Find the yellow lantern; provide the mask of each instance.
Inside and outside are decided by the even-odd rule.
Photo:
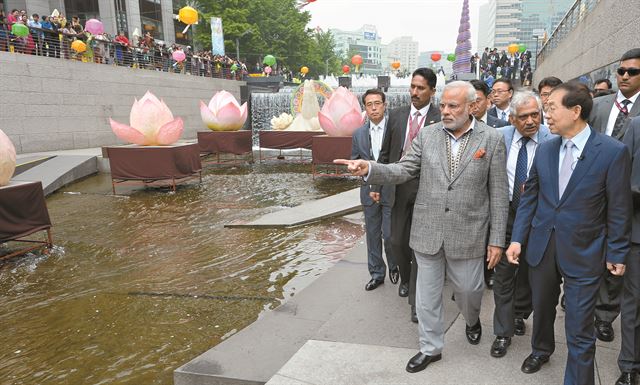
[[[304,75],[305,75],[309,72],[309,68],[305,66],[303,66],[302,68],[301,66],[300,72]]]
[[[178,19],[183,23],[189,25],[197,23],[198,19],[198,13],[194,8],[187,6],[185,6],[179,10]]]
[[[71,45],[71,47],[74,51],[78,53],[82,53],[86,51],[87,47],[85,43],[80,40],[75,40]]]
[[[518,44],[510,44],[508,47],[508,52],[511,54],[516,54],[514,53],[518,52],[519,48]]]

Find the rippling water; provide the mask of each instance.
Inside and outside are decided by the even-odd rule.
[[[276,306],[331,266],[363,233],[362,227],[339,219],[291,229],[224,229],[223,224],[252,219],[263,214],[356,187],[357,181],[345,179],[311,179],[308,165],[256,165],[249,167],[207,171],[202,183],[179,187],[176,193],[161,189],[117,189],[121,196],[112,196],[109,175],[99,175],[72,185],[50,197],[47,202],[53,225],[55,249],[49,256],[30,255],[0,263],[0,384],[171,384],[173,370],[254,321],[262,311]]]

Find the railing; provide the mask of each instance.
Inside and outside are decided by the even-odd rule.
[[[550,55],[553,51],[568,35],[593,9],[601,0],[576,0],[573,5],[558,25],[544,44],[537,55],[536,63],[537,63],[536,67],[542,63],[547,55]]]
[[[90,37],[85,34],[70,34],[44,29],[29,27],[30,33],[24,37],[19,37],[12,34],[8,25],[0,22],[0,51],[41,56],[60,59],[152,70],[179,73],[205,77],[238,80],[242,80],[244,74],[239,64],[236,70],[232,69],[232,63],[222,60],[213,60],[195,55],[187,54],[185,60],[181,62],[174,61],[171,53],[167,48],[155,45],[151,47],[126,45],[115,41],[104,40],[97,36]],[[78,52],[72,48],[73,43],[78,40],[82,41],[86,46],[86,51]]]

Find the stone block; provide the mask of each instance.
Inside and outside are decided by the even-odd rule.
[[[57,150],[72,149],[73,147],[73,134],[69,133],[44,133],[36,134],[30,133],[28,134],[20,135],[21,144],[23,153],[29,153]]]

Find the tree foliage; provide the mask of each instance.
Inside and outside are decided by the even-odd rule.
[[[264,56],[270,54],[275,56],[279,65],[292,70],[295,75],[303,65],[310,68],[308,77],[316,77],[320,74],[338,72],[341,63],[334,52],[335,43],[330,32],[306,28],[311,18],[308,12],[301,12],[295,8],[295,0],[199,0],[199,10],[202,17],[195,30],[195,45],[204,49],[211,49],[210,17],[218,17],[222,19],[225,42],[225,52],[232,57],[236,56],[236,39],[239,39],[240,57],[250,69],[261,63]]]

